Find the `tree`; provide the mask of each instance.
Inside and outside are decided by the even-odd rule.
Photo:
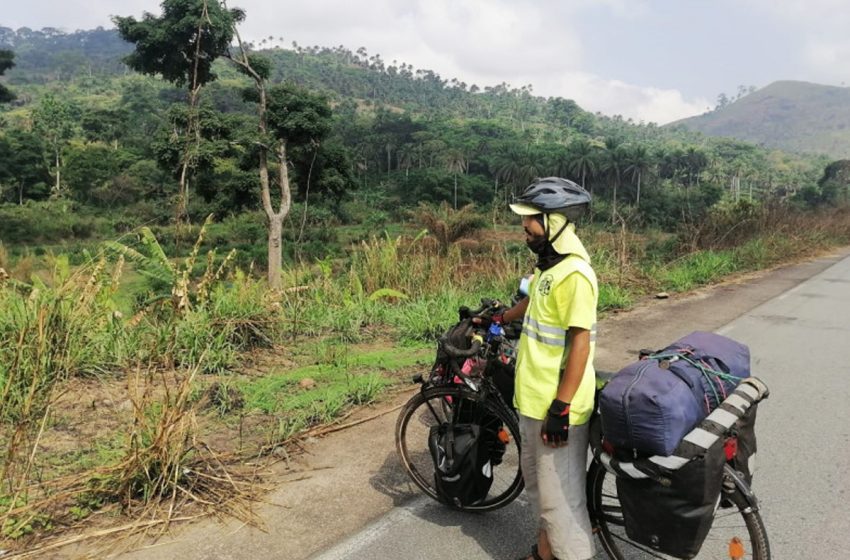
[[[316,158],[320,144],[331,129],[332,112],[326,98],[293,84],[286,84],[270,88],[268,92],[268,125],[277,142],[278,167],[283,170],[279,176],[282,185],[285,181],[287,190],[290,190],[288,168],[291,164],[289,154],[295,147],[309,147],[312,152],[312,156],[307,178],[307,189],[312,178]],[[271,228],[276,236],[281,236],[283,215],[276,226]],[[302,233],[306,217],[306,204],[309,193],[305,188],[305,213],[302,219]],[[274,272],[279,276],[280,263]],[[281,255],[274,256],[280,262]],[[270,253],[270,270],[272,262]]]
[[[619,139],[612,137],[608,137],[605,142],[605,148],[603,154],[602,169],[606,174],[613,187],[612,198],[612,223],[616,221],[617,212],[618,188],[621,182],[625,168],[627,167],[627,161],[628,153],[626,147],[620,143]]]
[[[0,77],[4,74],[6,70],[14,67],[14,52],[7,50],[0,50]],[[0,103],[7,103],[15,99],[15,95],[7,88],[0,83]]]
[[[80,123],[85,139],[91,142],[103,142],[112,145],[113,149],[117,149],[119,140],[126,135],[127,122],[130,120],[130,116],[126,110],[118,109],[89,108],[82,112]]]
[[[184,152],[179,179],[180,193],[178,213],[181,217],[185,214],[188,197],[188,173],[193,163],[201,140],[197,112],[200,89],[216,77],[212,70],[212,65],[216,59],[227,54],[233,37],[235,23],[244,20],[244,11],[237,9],[227,9],[217,0],[162,0],[163,14],[158,17],[146,12],[140,22],[133,17],[113,17],[122,39],[135,44],[135,50],[123,60],[131,69],[150,75],[158,75],[179,87],[187,86],[189,91],[189,114],[186,136],[195,140]]]
[[[288,147],[293,144],[318,144],[330,129],[332,112],[324,96],[315,95],[302,88],[289,84],[268,88],[267,83],[272,69],[268,60],[248,51],[235,27],[234,32],[238,45],[238,52],[229,56],[240,71],[252,79],[255,89],[246,92],[246,100],[257,103],[258,125],[258,138],[255,144],[257,151],[262,205],[267,217],[269,230],[268,245],[268,281],[272,289],[280,289],[282,261],[282,238],[283,220],[290,212],[292,201],[292,191],[290,183]],[[270,165],[270,154],[277,159],[277,185],[280,190],[280,199],[276,208],[273,204],[271,194]]]
[[[168,109],[168,121],[154,136],[153,140],[150,144],[157,162],[177,179],[184,175],[187,171],[192,173],[196,183],[200,183],[200,175],[211,170],[215,165],[218,158],[226,157],[231,149],[233,130],[229,117],[212,109],[207,103],[202,103],[195,112],[181,104],[174,104]],[[188,151],[192,151],[193,155],[187,169],[185,155]],[[191,135],[186,133],[192,126],[196,129]]]
[[[444,159],[446,170],[452,174],[453,178],[453,209],[458,210],[457,201],[457,180],[458,174],[466,171],[468,164],[464,152],[458,148],[452,148],[445,154]]]
[[[25,198],[45,198],[48,194],[50,176],[43,157],[44,147],[38,135],[21,130],[12,130],[0,139],[0,186],[4,183],[13,185],[15,193],[14,199],[22,206]],[[0,200],[12,198],[3,196]]]
[[[562,126],[567,127],[571,126],[575,117],[583,112],[581,109],[573,100],[558,97],[551,98],[546,102],[547,115],[552,121]]]
[[[54,167],[54,194],[61,195],[61,184],[62,150],[76,132],[79,110],[74,104],[64,98],[58,97],[51,93],[46,93],[32,113],[33,128],[43,139],[51,150]]]
[[[839,198],[843,198],[846,204],[848,196],[848,188],[850,188],[850,160],[839,160],[833,162],[826,166],[821,177],[818,181],[823,201],[832,203],[837,202]]]
[[[569,153],[571,158],[570,171],[577,176],[581,176],[581,186],[585,189],[587,176],[595,174],[597,170],[598,166],[595,147],[586,138],[581,138],[572,141],[569,145]]]
[[[636,185],[635,207],[639,207],[640,203],[642,177],[651,169],[652,161],[649,151],[645,145],[639,144],[628,150],[626,162],[626,166],[624,170],[626,176],[630,178]]]
[[[708,166],[710,162],[705,152],[699,148],[694,146],[689,146],[684,154],[684,163],[687,170],[689,187],[695,185],[699,187],[700,176],[704,169]]]

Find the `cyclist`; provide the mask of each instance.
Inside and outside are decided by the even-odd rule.
[[[514,403],[520,414],[520,432],[522,439],[521,463],[526,490],[539,518],[538,538],[527,560],[584,560],[594,556],[594,544],[586,504],[585,486],[588,440],[588,422],[592,411],[595,387],[593,363],[598,292],[596,276],[590,264],[590,257],[575,232],[574,220],[590,206],[590,195],[573,181],[551,177],[536,180],[510,206],[513,212],[521,216],[528,246],[538,257],[528,297],[493,320],[505,322],[524,318],[518,352]]]

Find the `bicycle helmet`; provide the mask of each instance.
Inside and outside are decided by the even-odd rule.
[[[538,179],[525,189],[521,195],[515,198],[514,203],[509,206],[516,214],[523,215],[558,213],[562,214],[572,221],[583,215],[589,208],[591,197],[587,191],[573,181],[557,177],[549,177]]]

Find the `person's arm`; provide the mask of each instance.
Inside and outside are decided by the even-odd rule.
[[[584,375],[590,353],[590,331],[582,328],[572,327],[569,329],[570,349],[563,376],[559,385],[557,394],[557,398],[566,403],[570,403],[578,389]]]
[[[529,299],[527,295],[515,305],[507,310],[502,315],[502,323],[510,323],[514,321],[523,319],[529,304]]]

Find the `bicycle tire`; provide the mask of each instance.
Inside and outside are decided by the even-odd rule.
[[[506,506],[519,496],[524,487],[519,461],[521,442],[516,414],[495,396],[486,397],[479,392],[461,386],[430,387],[414,395],[401,410],[395,427],[395,443],[402,465],[410,478],[426,495],[454,509],[463,511],[482,512],[490,511]],[[435,488],[433,461],[429,452],[427,435],[431,426],[448,420],[450,412],[467,406],[476,407],[496,416],[508,434],[508,442],[500,464],[493,467],[494,481],[489,493],[484,500],[473,505],[460,505],[440,495]]]
[[[625,535],[623,519],[616,493],[615,475],[609,472],[598,461],[593,460],[589,468],[587,481],[588,507],[593,528],[605,553],[613,560],[635,560],[652,559],[676,560],[674,556],[665,555],[629,540]],[[723,498],[731,503],[730,507],[718,510],[711,530],[695,560],[729,560],[729,541],[733,537],[741,538],[744,530],[748,539],[744,543],[745,556],[740,560],[770,560],[770,550],[766,530],[759,511],[751,507],[743,492],[735,485],[732,491],[724,490]],[[728,519],[740,515],[743,523],[732,526],[718,524],[720,519]],[[726,464],[725,469],[732,469]]]

